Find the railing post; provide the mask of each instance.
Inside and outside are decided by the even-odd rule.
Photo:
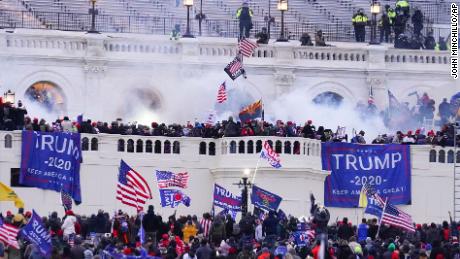
[[[57,28],[59,31],[60,27],[60,13],[58,13],[57,22]]]
[[[165,36],[166,34],[166,17],[164,17],[163,20],[163,30]]]

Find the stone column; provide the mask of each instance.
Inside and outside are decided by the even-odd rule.
[[[368,45],[368,57],[366,70],[367,78],[366,76],[367,90],[370,94],[372,89],[373,96],[375,104],[380,110],[385,109],[387,106],[388,95],[386,93],[386,73],[381,71],[385,71],[386,67],[385,58],[385,53],[388,48],[382,45]]]

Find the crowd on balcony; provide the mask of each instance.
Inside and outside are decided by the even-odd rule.
[[[151,136],[186,137],[196,137],[211,138],[253,136],[301,137],[315,139],[325,142],[330,141],[349,141],[357,143],[365,143],[365,131],[355,132],[352,137],[345,134],[345,128],[339,127],[333,130],[320,126],[316,127],[310,119],[301,126],[292,121],[285,122],[278,120],[274,123],[258,120],[240,122],[230,117],[226,120],[215,123],[188,122],[184,125],[174,123],[167,125],[163,123],[152,122],[150,126],[133,123],[125,123],[121,118],[111,123],[89,120],[70,120],[68,116],[49,123],[44,119],[33,118],[29,117],[27,111],[19,100],[17,107],[9,103],[2,103],[0,98],[0,130],[30,130],[46,132],[75,132],[93,134],[103,133],[108,134]],[[446,98],[440,105],[438,112],[440,117],[441,129],[436,131],[419,127],[402,132],[405,128],[400,127],[396,134],[388,134],[380,135],[371,143],[429,144],[447,146],[453,146],[454,138],[454,123],[450,123],[457,115],[458,106],[448,103]],[[406,125],[423,125],[424,121],[433,120],[435,113],[435,102],[425,93],[413,108],[409,108],[408,104],[401,104],[397,111],[387,110],[379,113],[371,98],[366,105],[359,103],[356,107],[356,112],[361,114],[363,121],[374,116],[380,116],[385,122],[387,126],[402,125],[401,121]]]
[[[320,258],[339,259],[393,259],[397,258],[442,259],[454,259],[460,257],[459,239],[459,228],[455,222],[438,224],[415,224],[416,232],[407,232],[401,229],[385,225],[378,227],[377,219],[362,219],[361,223],[354,225],[347,218],[331,223],[326,227],[320,227],[314,215],[310,219],[287,216],[283,211],[264,213],[254,216],[249,213],[237,221],[232,216],[221,213],[214,216],[205,212],[201,218],[195,215],[180,216],[172,215],[165,219],[154,212],[154,208],[151,204],[141,219],[140,214],[131,216],[120,210],[113,215],[101,210],[91,215],[77,215],[70,209],[61,218],[56,211],[43,218],[45,229],[50,232],[53,249],[50,258],[56,259],[131,258],[202,259],[226,258],[231,259],[296,259],[303,258],[316,259]],[[0,243],[0,257],[16,258],[37,259],[45,258],[40,253],[37,246],[19,238],[20,250]],[[7,211],[4,215],[0,215],[2,221],[20,228],[28,222],[32,214],[20,208],[17,214]],[[321,235],[327,231],[329,236]],[[321,248],[325,254],[321,257]],[[297,235],[303,234],[303,239]]]

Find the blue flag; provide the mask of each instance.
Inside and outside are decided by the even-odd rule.
[[[20,183],[28,186],[51,190],[68,193],[75,201],[77,204],[81,203],[80,177],[80,164],[82,160],[80,134],[76,133],[52,132],[44,132],[22,131],[22,138],[21,166],[20,179]]]
[[[378,217],[379,218],[381,217],[383,210],[384,204],[372,196],[368,196],[367,199],[368,201],[367,206],[365,209],[365,213],[373,215]]]
[[[27,240],[37,246],[40,252],[43,256],[48,257],[51,255],[52,248],[51,237],[49,232],[45,226],[44,226],[40,216],[33,210],[33,214],[27,225],[23,227],[20,233]]]
[[[347,143],[330,143],[322,143],[322,169],[332,173],[326,177],[324,185],[324,202],[326,206],[335,207],[344,207],[349,208],[358,206],[360,193],[363,185],[368,184],[372,186],[377,193],[381,195],[383,199],[387,198],[393,204],[410,204],[411,200],[411,170],[410,145],[391,144],[383,145],[363,145]]]
[[[161,203],[162,207],[169,207],[174,208],[180,205],[180,204],[184,204],[186,207],[190,207],[191,199],[186,195],[179,190],[171,189],[160,189],[160,195]]]
[[[240,196],[237,196],[233,194],[229,191],[227,190],[223,187],[215,183],[214,188],[214,198],[213,205],[218,207],[232,211],[241,211],[241,205],[242,201]]]
[[[282,200],[282,197],[265,190],[254,185],[253,185],[251,197],[251,201],[254,206],[259,208],[262,209],[270,211],[276,211],[278,208]]]

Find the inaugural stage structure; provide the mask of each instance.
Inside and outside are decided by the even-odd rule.
[[[189,172],[189,185],[184,191],[191,199],[191,207],[180,206],[176,208],[178,215],[187,214],[200,214],[211,210],[213,195],[213,186],[215,182],[235,194],[240,194],[240,189],[234,183],[247,176],[251,182],[282,197],[280,207],[288,214],[298,216],[309,215],[311,206],[310,193],[315,194],[318,204],[324,204],[324,181],[329,172],[321,169],[321,145],[319,141],[302,138],[259,137],[227,138],[218,139],[151,137],[100,134],[96,135],[82,134],[82,151],[83,161],[80,172],[82,204],[74,207],[74,211],[83,214],[91,214],[100,209],[111,212],[117,209],[123,209],[135,214],[135,209],[121,204],[116,198],[117,175],[121,158],[127,162],[145,178],[152,189],[153,198],[146,203],[155,206],[161,215],[168,216],[175,211],[171,208],[161,208],[158,188],[156,184],[155,170],[163,170],[175,172]],[[402,209],[411,214],[416,222],[438,222],[447,218],[449,211],[453,211],[454,197],[453,173],[454,159],[459,163],[460,153],[454,155],[454,148],[433,147],[426,145],[419,145],[410,147],[412,198],[411,205],[402,205]],[[19,182],[19,169],[21,157],[21,131],[0,133],[0,181],[12,186],[25,203],[26,209],[36,209],[42,216],[52,211],[61,211],[60,194],[56,192],[21,186]],[[262,142],[269,139],[279,151],[283,167],[279,169],[272,168],[266,161],[260,161],[255,179],[254,172]],[[353,222],[359,222],[364,213],[362,208],[329,208],[331,221],[346,215]],[[13,204],[2,202],[0,208],[14,210]]]

